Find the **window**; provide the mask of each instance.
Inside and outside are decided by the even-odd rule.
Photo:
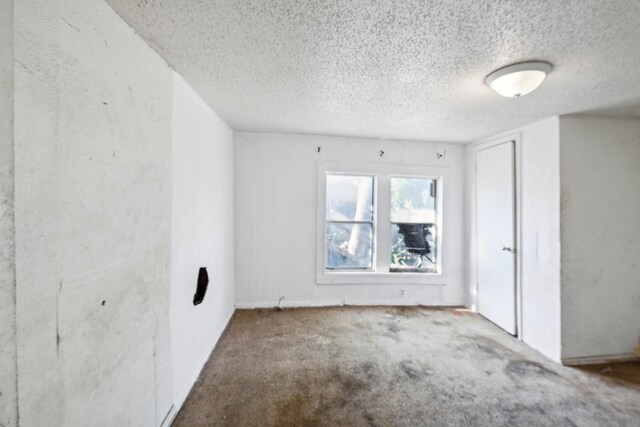
[[[322,207],[321,228],[321,245],[318,259],[319,265],[319,283],[341,283],[334,277],[356,277],[367,273],[376,277],[383,283],[381,274],[407,281],[412,272],[418,281],[416,274],[440,274],[440,240],[439,231],[441,227],[440,198],[442,177],[411,175],[404,176],[388,173],[352,173],[324,170],[319,177],[322,181],[320,185],[322,199],[318,205]]]
[[[391,240],[392,244],[390,266],[390,272],[436,272],[436,220],[436,183],[435,179],[391,177],[390,182],[390,206]]]
[[[347,270],[354,269],[371,270],[373,266],[374,205],[373,199],[374,177],[370,176],[342,175],[329,174],[326,178],[326,266],[327,270]]]

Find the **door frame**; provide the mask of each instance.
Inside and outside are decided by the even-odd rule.
[[[468,219],[467,240],[469,244],[468,253],[468,274],[469,308],[474,312],[478,313],[478,282],[477,267],[478,253],[477,230],[477,210],[476,199],[477,195],[476,180],[476,153],[483,150],[512,141],[514,145],[514,163],[515,175],[514,190],[515,212],[514,216],[515,224],[515,257],[516,337],[521,341],[523,337],[522,312],[522,256],[521,252],[522,244],[522,223],[521,219],[522,205],[522,138],[520,132],[511,132],[467,145],[466,159],[467,165],[467,193]]]

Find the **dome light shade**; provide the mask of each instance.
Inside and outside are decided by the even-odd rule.
[[[517,98],[528,94],[535,90],[552,70],[551,64],[539,61],[527,62],[514,64],[501,68],[488,75],[485,79],[485,83],[500,95],[511,98]]]

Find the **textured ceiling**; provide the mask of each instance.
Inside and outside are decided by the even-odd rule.
[[[618,108],[637,114],[640,103],[640,0],[351,0],[188,0],[107,0],[115,10],[175,68],[179,71],[235,130],[348,135],[387,138],[467,142],[557,114]],[[483,84],[484,76],[498,67],[532,58],[552,62],[556,69],[537,91],[516,101],[500,97]]]

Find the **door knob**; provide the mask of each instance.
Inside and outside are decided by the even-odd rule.
[[[513,252],[511,253],[515,252],[513,248],[507,247],[506,246],[501,249],[504,251]]]

